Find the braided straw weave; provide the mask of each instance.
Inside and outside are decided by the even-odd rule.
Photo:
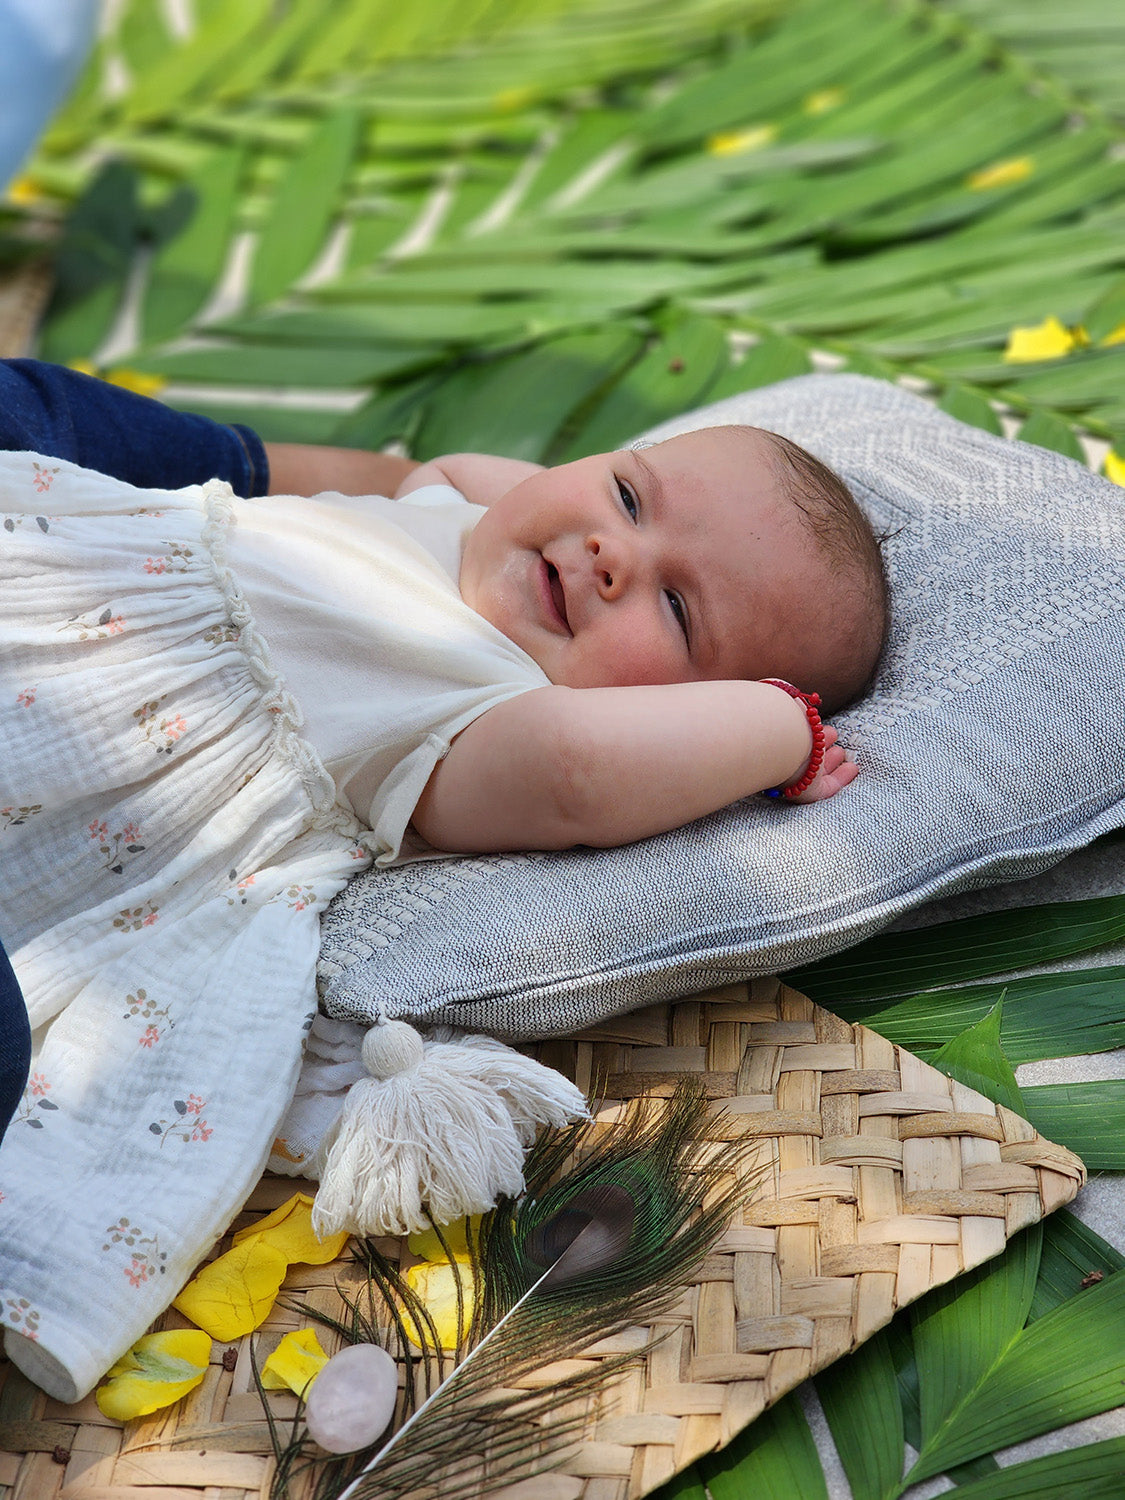
[[[536,1373],[532,1383],[542,1385],[588,1361],[654,1343],[615,1382],[589,1417],[588,1437],[556,1471],[507,1493],[515,1500],[632,1500],[653,1490],[700,1455],[726,1443],[759,1413],[815,1371],[851,1350],[928,1289],[1000,1252],[1008,1236],[1073,1198],[1085,1175],[1075,1155],[1042,1139],[1028,1123],[863,1027],[849,1025],[775,980],[761,980],[624,1016],[570,1040],[540,1044],[539,1056],[573,1075],[581,1087],[603,1084],[606,1127],[639,1096],[667,1096],[686,1073],[700,1079],[717,1112],[714,1144],[750,1135],[760,1143],[740,1169],[751,1186],[745,1204],[681,1297],[650,1328],[634,1329]],[[0,1395],[0,1486],[12,1486],[3,1500],[247,1500],[268,1495],[272,1466],[269,1437],[244,1340],[228,1351],[217,1345],[204,1383],[180,1404],[122,1428],[102,1417],[92,1398],[70,1408],[48,1400],[9,1366]],[[284,1331],[311,1323],[308,1311],[342,1312],[337,1288],[357,1290],[360,1275],[345,1257],[330,1267],[293,1269],[280,1299],[305,1312],[276,1307],[258,1337],[263,1361]],[[241,1227],[290,1196],[293,1182],[266,1179],[234,1227]],[[284,1426],[295,1410],[295,1397],[274,1394],[268,1399]],[[391,1257],[409,1256],[404,1245],[389,1239],[379,1245]],[[309,1476],[291,1485],[292,1500],[306,1500]],[[317,1324],[328,1353],[338,1341]],[[173,1311],[157,1326],[182,1326]]]

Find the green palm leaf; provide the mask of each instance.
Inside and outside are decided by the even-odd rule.
[[[797,1495],[803,1500],[828,1500],[828,1492],[817,1451],[797,1394],[792,1393],[766,1411],[722,1452],[700,1459],[697,1465],[711,1500],[741,1500],[751,1495],[767,1500],[792,1500]]]

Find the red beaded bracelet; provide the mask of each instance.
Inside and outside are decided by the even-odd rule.
[[[812,750],[803,775],[796,781],[786,786],[766,790],[765,796],[796,798],[812,784],[822,764],[825,749],[823,724],[818,709],[821,701],[818,693],[806,694],[788,682],[778,679],[761,679],[767,684],[777,686],[803,705],[812,736]]]

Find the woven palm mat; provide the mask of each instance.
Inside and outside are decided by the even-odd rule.
[[[629,1014],[572,1039],[540,1044],[539,1055],[589,1089],[599,1081],[607,1098],[607,1126],[636,1097],[669,1095],[682,1075],[694,1075],[726,1119],[714,1129],[715,1143],[749,1135],[759,1142],[743,1169],[755,1186],[690,1286],[651,1328],[631,1330],[581,1353],[588,1361],[654,1343],[613,1385],[590,1415],[587,1439],[555,1473],[534,1479],[523,1500],[632,1500],[653,1490],[697,1457],[726,1443],[760,1412],[821,1367],[850,1351],[926,1290],[1000,1252],[1010,1235],[1073,1198],[1085,1175],[1074,1154],[1041,1138],[1029,1124],[862,1026],[851,1026],[771,979]],[[39,1393],[9,1365],[0,1396],[0,1484],[3,1500],[239,1500],[267,1496],[274,1461],[245,1338],[229,1349],[216,1344],[208,1377],[183,1403],[122,1427],[101,1416],[92,1397],[76,1406],[62,1406]],[[313,1323],[307,1312],[342,1313],[337,1287],[356,1290],[361,1275],[346,1257],[326,1268],[295,1267],[257,1340],[262,1361],[284,1331]],[[301,1183],[265,1178],[234,1227],[238,1229],[284,1201]],[[297,1404],[284,1392],[268,1398],[284,1425]],[[570,1358],[535,1375],[536,1386],[580,1366]],[[377,1243],[392,1258],[410,1257],[398,1239]],[[328,1352],[339,1346],[332,1333],[314,1323]],[[308,1476],[292,1485],[293,1500],[309,1494]],[[157,1326],[185,1326],[172,1311]]]

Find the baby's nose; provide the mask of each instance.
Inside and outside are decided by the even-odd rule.
[[[618,596],[625,586],[627,575],[627,562],[623,548],[613,543],[609,538],[599,535],[592,535],[587,538],[586,549],[592,559],[595,584],[602,597],[612,599]]]

